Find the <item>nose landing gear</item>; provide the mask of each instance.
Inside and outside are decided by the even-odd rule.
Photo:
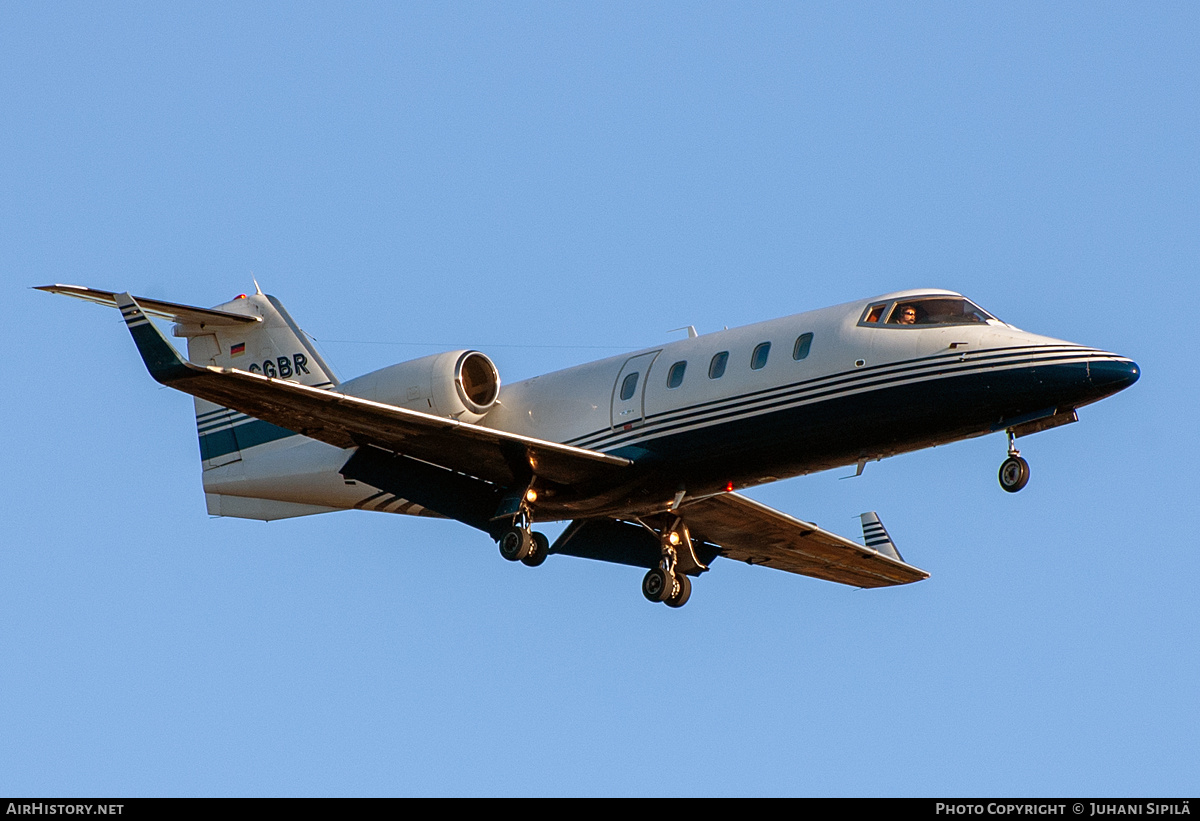
[[[1030,479],[1030,468],[1028,462],[1021,457],[1015,445],[1015,436],[1010,429],[1008,435],[1009,442],[1008,451],[1008,456],[1002,464],[999,470],[998,476],[1001,487],[1007,492],[1014,493],[1024,488]]]

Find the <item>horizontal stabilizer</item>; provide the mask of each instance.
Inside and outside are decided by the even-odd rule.
[[[141,297],[135,297],[136,301],[145,314],[159,318],[168,319],[181,324],[191,324],[216,326],[221,325],[232,326],[262,322],[261,317],[184,305]],[[36,286],[37,290],[69,296],[111,307],[118,307],[118,294],[114,292],[74,285],[55,284],[44,286]]]

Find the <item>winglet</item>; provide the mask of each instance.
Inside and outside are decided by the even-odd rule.
[[[190,368],[157,327],[151,322],[133,296],[129,292],[114,295],[116,304],[125,320],[138,350],[152,377],[161,384],[168,385],[190,375]]]
[[[903,558],[899,553],[876,513],[872,511],[860,515],[864,536],[864,541],[867,547],[871,548],[882,554],[903,562]]]

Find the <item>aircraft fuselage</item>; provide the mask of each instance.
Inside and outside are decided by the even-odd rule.
[[[919,289],[689,338],[503,386],[499,402],[481,424],[629,457],[641,467],[639,479],[609,493],[568,493],[539,507],[543,516],[575,516],[631,508],[659,509],[679,489],[703,495],[857,463],[999,431],[1072,411],[1124,388],[1138,378],[1137,364],[1115,354],[1022,331],[993,319],[959,324],[907,325],[863,322],[865,307],[952,293]],[[620,396],[624,381],[635,371],[639,377],[628,400]]]
[[[862,514],[863,543],[849,540],[732,491],[837,466],[858,465],[917,449],[1003,431],[1010,441],[998,477],[1004,491],[1019,492],[1029,480],[1029,465],[1016,449],[1017,437],[1076,421],[1077,409],[1129,386],[1140,375],[1134,361],[1112,353],[1020,331],[954,292],[929,290],[902,292],[672,342],[502,386],[495,364],[483,353],[461,349],[407,361],[341,383],[277,299],[259,292],[207,309],[77,286],[55,285],[43,289],[119,308],[151,377],[193,396],[208,511],[215,515],[269,520],[351,508],[454,519],[490,534],[505,559],[536,566],[555,553],[649,568],[641,586],[645,598],[679,608],[690,598],[691,582],[719,556],[864,588],[908,584],[929,574],[905,562],[875,512]],[[188,359],[183,359],[147,314],[173,319],[175,335],[188,338]],[[554,544],[531,527],[534,522],[573,519]]]

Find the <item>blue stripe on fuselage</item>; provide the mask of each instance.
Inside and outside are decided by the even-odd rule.
[[[202,460],[211,460],[240,450],[244,450],[259,445],[293,436],[299,436],[295,432],[258,419],[251,419],[250,421],[217,431],[201,434],[199,440]]]
[[[985,370],[928,377],[917,382],[883,385],[872,390],[840,395],[726,420],[678,424],[652,431],[635,442],[607,452],[630,456],[644,466],[722,487],[726,482],[755,482],[764,477],[782,478],[854,463],[862,457],[877,458],[986,434],[1001,420],[1050,407],[1077,407],[1097,400],[1137,381],[1137,367],[1131,362],[1107,361],[1041,365],[1005,370]],[[637,448],[639,455],[626,453]]]
[[[855,371],[845,371],[680,408],[647,414],[644,425],[633,431],[604,429],[570,440],[568,444],[605,450],[629,444],[642,444],[667,432],[693,425],[709,425],[747,414],[775,412],[781,405],[811,402],[853,391],[867,391],[871,393],[892,383],[916,379],[924,383],[975,372],[996,372],[1000,369],[1026,370],[1074,360],[1095,370],[1099,365],[1114,364],[1122,371],[1137,367],[1126,360],[1116,361],[1114,355],[1072,346],[1047,346],[1039,349],[1019,348],[996,351],[981,351],[964,358],[961,354],[941,355],[896,363],[889,363]],[[1127,381],[1101,394],[1107,395],[1131,383]],[[1085,372],[1080,382],[1089,380],[1096,384],[1096,377]]]

